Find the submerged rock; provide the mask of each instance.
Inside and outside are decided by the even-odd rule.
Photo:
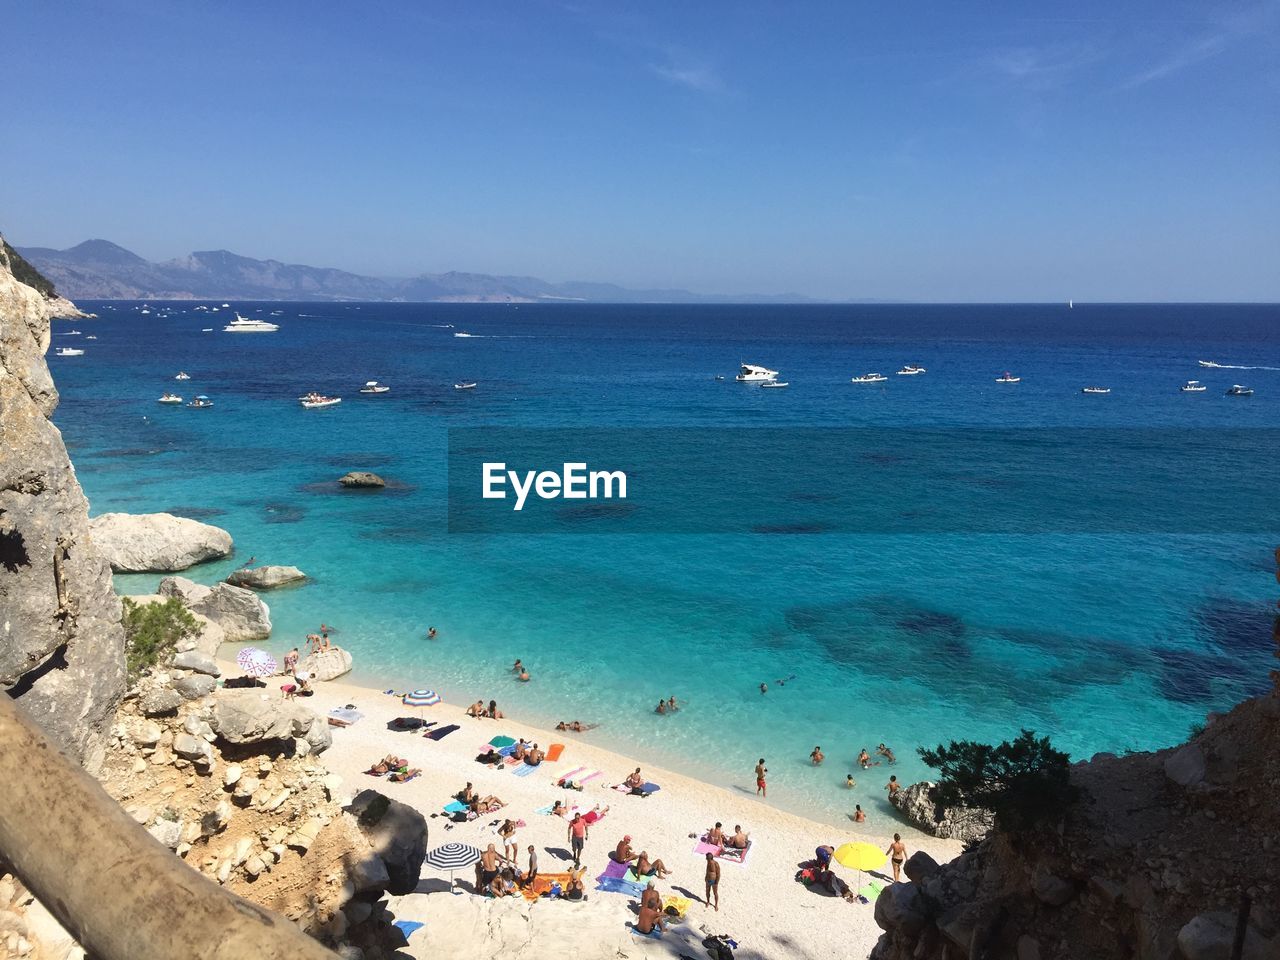
[[[352,471],[340,478],[338,482],[345,487],[354,488],[381,488],[386,486],[385,482],[379,475],[365,471]]]
[[[193,520],[164,513],[135,515],[122,513],[106,513],[90,521],[90,532],[95,545],[106,558],[115,572],[166,572],[182,570],[204,561],[228,556],[232,549],[232,538],[225,530]]]
[[[268,565],[259,567],[237,569],[226,578],[226,583],[240,587],[258,589],[271,589],[305,580],[307,576],[295,566]]]

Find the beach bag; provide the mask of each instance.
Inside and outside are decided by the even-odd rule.
[[[710,960],[733,960],[734,956],[731,948],[727,942],[728,938],[723,935],[705,937],[702,943],[708,954]]]

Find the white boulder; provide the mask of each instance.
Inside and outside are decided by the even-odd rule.
[[[233,540],[225,530],[193,520],[164,513],[135,515],[122,513],[106,513],[90,520],[90,534],[97,551],[108,560],[114,572],[166,572],[182,570],[204,561],[228,556],[232,552]]]

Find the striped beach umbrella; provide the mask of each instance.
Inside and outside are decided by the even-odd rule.
[[[246,647],[237,654],[236,661],[238,665],[245,674],[255,677],[261,677],[273,675],[277,672],[278,667],[276,659],[265,651],[255,647]]]
[[[432,706],[440,703],[442,698],[434,691],[429,689],[419,689],[403,695],[402,700],[405,706],[416,707]]]
[[[470,866],[480,859],[482,853],[479,849],[468,844],[457,842],[449,842],[431,851],[425,859],[425,864],[437,870],[448,871],[450,876],[450,886],[453,887],[453,873],[458,869],[462,869]]]

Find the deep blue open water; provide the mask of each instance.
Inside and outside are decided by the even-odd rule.
[[[1210,369],[1196,361],[1280,368],[1280,310],[1273,306],[654,306],[413,304],[232,304],[282,325],[275,335],[223,335],[231,310],[87,303],[102,318],[55,325],[99,337],[54,335],[54,345],[84,347],[83,358],[49,357],[63,398],[57,415],[94,513],[171,511],[226,527],[236,539],[236,557],[187,572],[211,583],[248,558],[303,567],[313,582],[268,596],[277,630],[267,646],[280,655],[325,620],[356,655],[357,678],[384,687],[434,686],[456,703],[496,697],[509,713],[544,722],[573,718],[602,725],[591,737],[717,782],[748,786],[756,758],[768,758],[773,802],[837,819],[856,802],[875,812],[889,771],[908,783],[925,775],[913,748],[951,738],[1004,739],[1029,726],[1076,755],[1170,745],[1206,714],[1266,688],[1277,531],[1263,510],[1276,474],[1254,469],[1280,419],[1280,369]],[[705,464],[729,464],[734,477],[771,458],[771,447],[744,442],[745,429],[838,428],[871,431],[889,465],[896,437],[927,426],[963,443],[969,429],[1025,428],[1070,496],[1080,527],[1037,524],[1034,503],[984,493],[961,505],[967,523],[937,525],[926,509],[870,534],[833,519],[843,479],[806,474],[804,446],[780,442],[797,479],[789,503],[811,504],[816,521],[762,517],[745,532],[593,532],[592,512],[565,513],[565,533],[449,532],[448,430],[489,426],[640,429],[637,516],[667,488],[642,481],[681,459],[653,428],[698,429]],[[1165,497],[1157,519],[1122,533],[1089,521],[1090,469],[1054,454],[1056,432],[1094,426],[1161,437],[1133,470],[1130,497],[1155,502],[1177,470],[1179,430],[1195,438],[1187,464],[1203,502],[1183,514]],[[859,749],[887,741],[899,755],[898,769],[860,772],[853,796],[840,787]],[[742,503],[715,496],[680,509],[713,530],[738,530]],[[732,382],[741,361],[778,368],[792,386],[774,392]],[[379,494],[344,492],[333,481],[349,469],[374,469],[393,483]],[[155,400],[166,389],[214,398],[211,410],[161,407]],[[340,407],[306,412],[294,399],[311,388],[343,395]],[[894,483],[865,486],[878,517],[894,513]],[[676,717],[654,716],[652,705],[670,694],[688,703]],[[122,593],[153,589],[158,576],[117,577]],[[390,395],[363,399],[356,388],[373,377],[393,386]],[[533,668],[534,683],[516,684],[507,669],[517,655]],[[850,375],[888,373],[885,385],[850,385]],[[928,490],[929,468],[911,474],[913,498]],[[1233,382],[1257,389],[1249,399],[1223,396]],[[905,362],[929,368],[922,377],[893,376]],[[816,743],[830,759],[818,770],[806,761]],[[1179,384],[1200,378],[1205,393],[1179,394]],[[1016,386],[993,382],[1004,369],[1023,376]],[[1113,388],[1105,397],[1078,392],[1094,382]],[[456,379],[479,381],[476,391],[454,391]]]

